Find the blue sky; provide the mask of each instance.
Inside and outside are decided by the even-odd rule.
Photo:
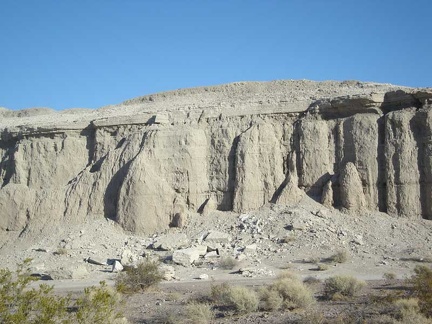
[[[104,105],[113,104],[141,95],[187,87],[213,85],[237,81],[263,81],[280,79],[349,80],[373,81],[411,86],[432,87],[432,24],[430,20],[432,0],[292,0],[182,0],[0,0],[0,106],[15,109],[30,107],[50,107],[56,109],[79,107],[97,108]]]

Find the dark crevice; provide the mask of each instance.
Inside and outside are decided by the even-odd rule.
[[[86,137],[86,148],[88,152],[88,159],[87,166],[91,165],[95,159],[96,141],[96,129],[93,124],[90,124],[80,132],[80,136],[81,135]]]
[[[378,201],[378,208],[380,212],[387,212],[387,200],[386,171],[385,148],[385,118],[384,116],[377,119],[378,135],[377,157],[378,175],[377,179]]]

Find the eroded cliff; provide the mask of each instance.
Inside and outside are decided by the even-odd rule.
[[[0,171],[2,182],[0,192],[0,231],[25,231],[40,230],[46,225],[64,222],[79,223],[91,218],[110,218],[121,224],[124,229],[135,232],[151,233],[187,221],[187,213],[204,211],[210,208],[227,211],[244,212],[258,208],[268,202],[286,204],[296,203],[305,193],[327,206],[355,211],[366,209],[383,211],[395,216],[432,219],[432,91],[369,83],[346,82],[276,81],[264,83],[238,83],[215,87],[180,90],[133,99],[116,106],[103,107],[97,110],[75,110],[60,112],[44,109],[34,109],[18,112],[1,109]]]

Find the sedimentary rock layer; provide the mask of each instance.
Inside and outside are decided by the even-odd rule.
[[[83,222],[87,219],[107,217],[116,221],[129,231],[148,233],[164,230],[171,225],[184,224],[189,212],[202,212],[212,208],[225,211],[246,212],[268,203],[292,204],[306,194],[327,206],[356,211],[364,209],[384,211],[395,216],[432,219],[432,90],[414,89],[369,83],[344,82],[278,81],[265,83],[240,83],[208,88],[189,89],[134,99],[119,105],[92,110],[72,110],[59,113],[48,109],[31,109],[19,112],[1,109],[0,172],[2,178],[0,193],[0,230],[19,231],[41,229],[47,224],[66,222]]]

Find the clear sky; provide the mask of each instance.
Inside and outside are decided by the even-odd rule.
[[[38,106],[59,109],[78,107],[96,108],[142,95],[181,88],[219,84],[237,81],[261,81],[281,79],[348,80],[371,81],[411,86],[432,87],[432,0],[190,0],[0,0],[0,106],[15,109]]]

